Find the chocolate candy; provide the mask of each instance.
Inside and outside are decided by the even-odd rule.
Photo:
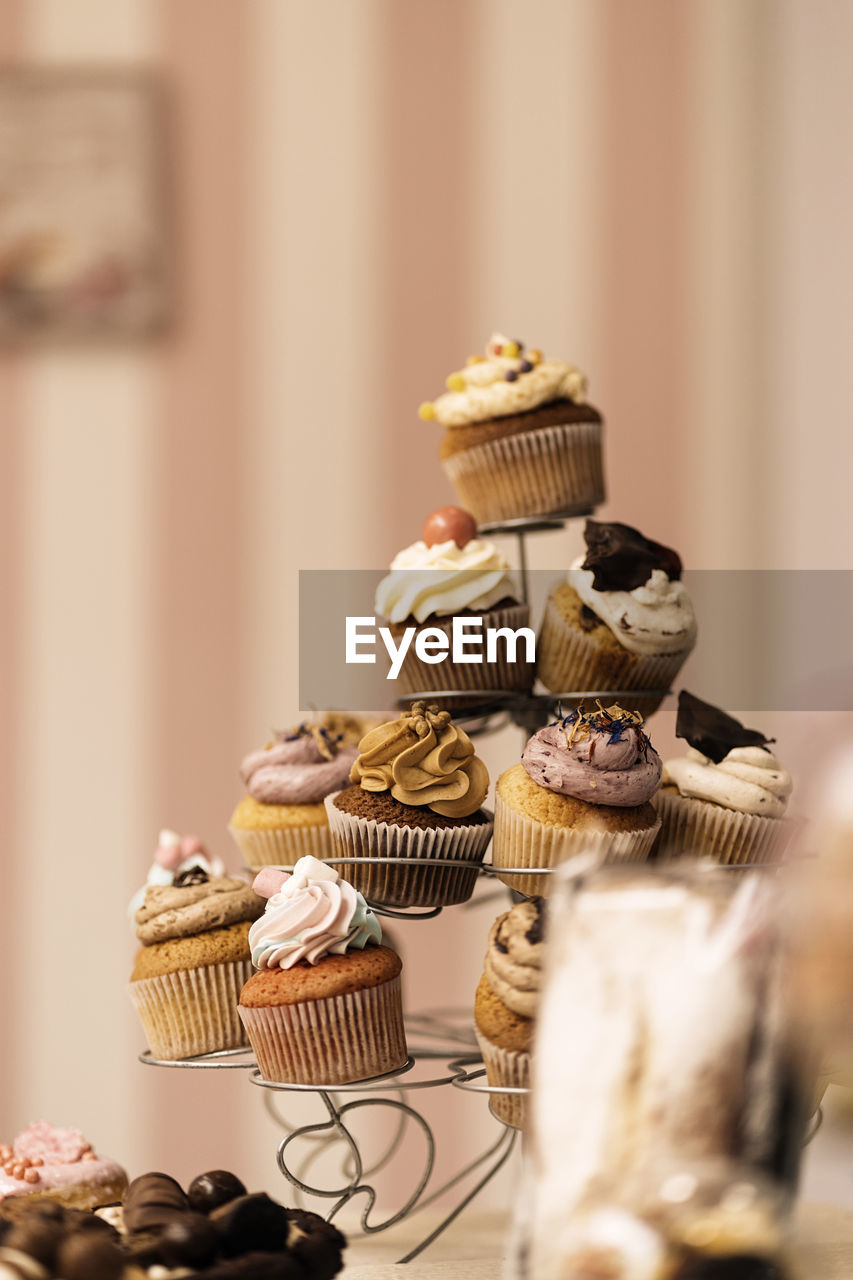
[[[5,1248],[16,1250],[34,1259],[49,1270],[53,1269],[57,1253],[64,1234],[62,1226],[59,1222],[29,1214],[14,1224],[12,1230],[5,1235],[2,1243]]]
[[[163,1259],[168,1266],[175,1267],[185,1266],[195,1269],[204,1269],[213,1263],[220,1251],[220,1241],[215,1227],[204,1214],[187,1211],[166,1224],[159,1238]]]
[[[306,1280],[306,1272],[302,1262],[290,1253],[253,1252],[245,1255],[220,1261],[202,1273],[205,1280]]]
[[[222,1170],[213,1170],[197,1176],[191,1183],[187,1192],[189,1203],[192,1209],[200,1213],[208,1213],[236,1198],[247,1194],[246,1186],[232,1173]]]
[[[120,1280],[125,1268],[125,1257],[118,1245],[106,1235],[99,1231],[82,1230],[67,1236],[60,1247],[57,1258],[57,1272],[65,1280]]]
[[[124,1214],[125,1226],[129,1232],[152,1230],[164,1227],[173,1219],[175,1214],[185,1212],[188,1208],[187,1197],[177,1181],[168,1175],[152,1171],[135,1179],[130,1184],[124,1196]]]
[[[477,536],[477,524],[470,513],[456,506],[443,506],[427,517],[422,530],[422,540],[430,547],[434,545],[453,540],[460,549]]]
[[[233,1257],[251,1250],[264,1252],[284,1249],[287,1243],[289,1226],[287,1210],[264,1193],[257,1193],[237,1198],[214,1210],[209,1217],[219,1235],[222,1251],[227,1257]]]
[[[332,1224],[327,1222],[319,1215],[310,1211],[294,1209],[287,1211],[289,1221],[301,1234],[291,1244],[292,1251],[303,1263],[312,1280],[331,1280],[342,1268],[342,1251],[346,1245],[346,1237]]]

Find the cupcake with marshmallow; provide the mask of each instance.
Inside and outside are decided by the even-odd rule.
[[[399,552],[376,590],[375,611],[386,620],[398,653],[406,646],[395,677],[400,693],[473,692],[530,690],[534,676],[534,635],[529,629],[529,608],[519,601],[508,561],[491,541],[479,537],[475,520],[467,511],[451,506],[435,510],[424,523],[421,539]],[[464,619],[466,653],[475,655],[479,661],[454,661],[454,618]],[[511,641],[508,632],[516,633],[524,631]],[[489,635],[493,635],[493,652],[489,647]]]
[[[587,520],[584,532],[586,552],[572,567],[565,580],[549,595],[538,644],[538,675],[547,689],[553,693],[642,690],[666,691],[695,645],[697,630],[692,601],[681,580],[682,564],[677,552],[651,540],[629,525]],[[660,706],[661,693],[631,700],[647,717]]]
[[[176,878],[196,869],[204,871],[208,877],[220,877],[226,874],[225,864],[217,857],[211,857],[199,838],[194,835],[181,836],[169,829],[162,829],[159,834],[157,847],[145,883],[132,898],[128,908],[129,919],[135,924],[135,914],[143,904],[147,888],[152,885],[167,886],[174,884]]]
[[[253,884],[254,892],[267,900],[264,914],[248,932],[255,973],[245,984],[240,995],[239,1012],[264,1079],[294,1083],[340,1085],[397,1070],[406,1064],[407,1052],[403,1023],[400,978],[402,964],[396,952],[381,944],[382,927],[362,896],[329,865],[307,855],[296,863],[292,875],[271,867],[261,870]]]
[[[657,856],[678,857],[683,855],[704,856],[725,864],[746,864],[773,861],[781,856],[791,837],[793,824],[785,816],[792,785],[791,775],[768,746],[774,740],[684,690],[680,691],[675,734],[689,744],[686,755],[665,762],[661,787],[654,801],[662,822]]]

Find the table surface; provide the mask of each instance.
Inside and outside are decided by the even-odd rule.
[[[354,1238],[346,1253],[347,1263],[340,1280],[500,1280],[507,1219],[506,1214],[473,1212],[463,1215],[422,1255],[410,1264],[398,1265],[395,1261],[427,1234],[428,1230],[440,1220],[440,1214],[425,1213],[384,1233],[365,1238]],[[805,1280],[850,1280],[853,1275],[853,1214],[829,1206],[809,1204],[801,1206],[798,1216],[803,1239],[808,1241],[807,1262],[803,1269]]]

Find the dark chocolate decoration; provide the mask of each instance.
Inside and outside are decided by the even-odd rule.
[[[210,1220],[214,1225],[219,1235],[222,1251],[227,1257],[233,1257],[250,1249],[264,1252],[284,1249],[287,1243],[289,1228],[287,1210],[263,1192],[239,1197],[215,1209],[210,1215]]]
[[[598,591],[631,591],[647,582],[653,570],[663,570],[670,580],[679,580],[682,572],[681,559],[675,551],[647,538],[634,528],[625,524],[600,522],[588,519],[584,530],[587,552],[582,568],[593,572],[593,588]]]
[[[208,1213],[236,1198],[248,1194],[245,1185],[232,1172],[221,1170],[212,1170],[197,1176],[189,1185],[187,1195],[191,1208],[201,1213]]]
[[[175,877],[173,883],[175,887],[186,887],[195,885],[204,884],[209,882],[209,875],[202,866],[193,866],[178,873]]]
[[[672,1280],[790,1280],[788,1273],[784,1271],[773,1261],[754,1255],[743,1254],[717,1257],[698,1257],[691,1259],[678,1269]]]
[[[50,1271],[54,1269],[57,1252],[64,1236],[63,1224],[45,1217],[41,1218],[29,1213],[15,1224],[3,1239],[3,1246],[28,1255]]]
[[[187,1197],[177,1181],[168,1175],[156,1172],[152,1172],[133,1179],[124,1195],[125,1225],[129,1232],[155,1230],[166,1225],[178,1213],[185,1212],[188,1208]]]
[[[769,738],[758,731],[745,728],[738,720],[710,704],[706,703],[685,690],[680,690],[676,726],[676,735],[714,762],[720,763],[730,751],[737,747],[755,746],[764,747],[776,739]]]
[[[160,1245],[166,1266],[204,1269],[214,1262],[220,1251],[220,1241],[215,1227],[203,1213],[188,1211],[168,1222],[160,1236]]]
[[[98,1231],[82,1230],[66,1236],[58,1252],[56,1265],[58,1274],[65,1280],[121,1280],[127,1259],[117,1244]]]

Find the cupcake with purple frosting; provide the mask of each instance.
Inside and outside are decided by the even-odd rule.
[[[503,773],[497,781],[492,861],[496,868],[528,868],[532,873],[499,874],[507,885],[520,893],[548,895],[550,876],[534,872],[551,868],[576,855],[593,855],[600,862],[634,862],[647,860],[661,824],[650,799],[658,791],[663,766],[644,729],[642,715],[615,705],[605,708],[600,705],[592,713],[577,709],[547,725],[530,739],[519,763]]]
[[[291,730],[277,733],[273,742],[247,755],[242,761],[240,773],[247,792],[231,816],[229,829],[248,867],[258,869],[268,865],[292,866],[304,854],[322,859],[332,855],[331,835],[324,801],[326,796],[345,786],[358,753],[356,747],[363,725],[354,726],[351,735],[344,727],[336,733],[322,722],[314,724],[303,724]]]

